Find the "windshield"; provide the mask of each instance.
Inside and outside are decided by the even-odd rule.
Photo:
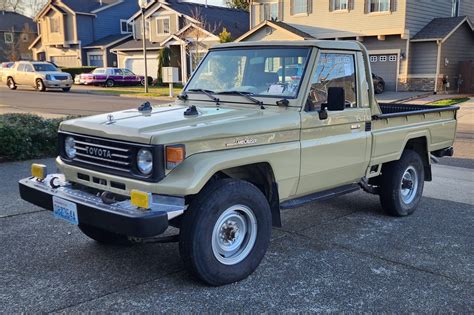
[[[91,73],[96,74],[104,74],[106,73],[106,69],[96,69]]]
[[[50,64],[33,64],[33,66],[36,72],[49,72],[58,71],[58,69],[52,65]]]
[[[280,97],[293,98],[297,97],[303,74],[310,52],[310,48],[254,48],[219,50],[211,51],[202,62],[186,88],[186,91],[206,90],[213,93],[220,93],[228,91],[237,91],[258,96]]]

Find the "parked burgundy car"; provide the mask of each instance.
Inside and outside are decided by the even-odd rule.
[[[122,68],[96,68],[92,73],[84,74],[80,74],[80,82],[87,85],[104,85],[107,87],[112,87],[116,85],[135,85],[144,84],[144,76],[140,76],[136,75],[128,69]]]

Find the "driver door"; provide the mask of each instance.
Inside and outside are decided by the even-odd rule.
[[[297,195],[304,195],[329,189],[359,181],[364,176],[368,161],[367,148],[370,131],[366,131],[365,121],[370,121],[370,108],[359,108],[356,74],[356,54],[349,52],[326,52],[322,51],[319,56],[317,66],[312,76],[311,83],[311,89],[306,108],[301,115],[301,161],[300,180],[297,191]],[[346,106],[344,110],[338,111],[328,111],[328,119],[320,119],[318,111],[327,100],[327,90],[331,87],[344,87]]]

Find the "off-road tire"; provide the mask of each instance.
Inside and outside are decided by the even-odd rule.
[[[79,228],[83,234],[96,241],[101,244],[108,245],[129,245],[133,243],[127,238],[127,236],[111,232],[92,226],[84,224],[79,224]]]
[[[62,88],[62,91],[65,92],[69,92],[71,89],[71,87],[66,87],[68,88]]]
[[[37,79],[35,83],[35,86],[38,91],[43,92],[47,89],[46,88],[43,81],[41,79]]]
[[[406,149],[399,160],[385,164],[382,169],[380,192],[380,200],[383,208],[389,215],[400,217],[411,215],[416,209],[421,199],[424,186],[424,166],[421,156],[415,151]],[[402,179],[407,173],[415,174],[408,177],[416,180],[416,188],[412,186],[413,193],[409,199],[408,194],[404,195],[408,188],[403,184]]]
[[[110,79],[108,79],[105,83],[105,87],[114,87],[115,85],[115,84],[114,80]]]
[[[13,79],[14,78],[9,77],[7,80],[7,86],[8,86],[10,90],[16,90],[17,88],[17,86]]]
[[[222,179],[209,184],[192,200],[190,205],[183,215],[180,231],[180,239],[179,244],[180,254],[186,268],[190,273],[209,285],[216,286],[227,284],[243,280],[255,271],[265,254],[269,244],[271,233],[271,210],[266,198],[258,188],[249,182],[233,179]],[[255,242],[246,256],[241,261],[231,265],[225,264],[218,260],[214,251],[213,232],[222,214],[236,205],[247,207],[252,210],[255,218],[256,232]]]

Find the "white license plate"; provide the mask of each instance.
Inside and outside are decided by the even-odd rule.
[[[54,217],[62,219],[69,222],[70,223],[76,225],[78,225],[77,205],[74,203],[55,196],[53,196],[53,211]]]

